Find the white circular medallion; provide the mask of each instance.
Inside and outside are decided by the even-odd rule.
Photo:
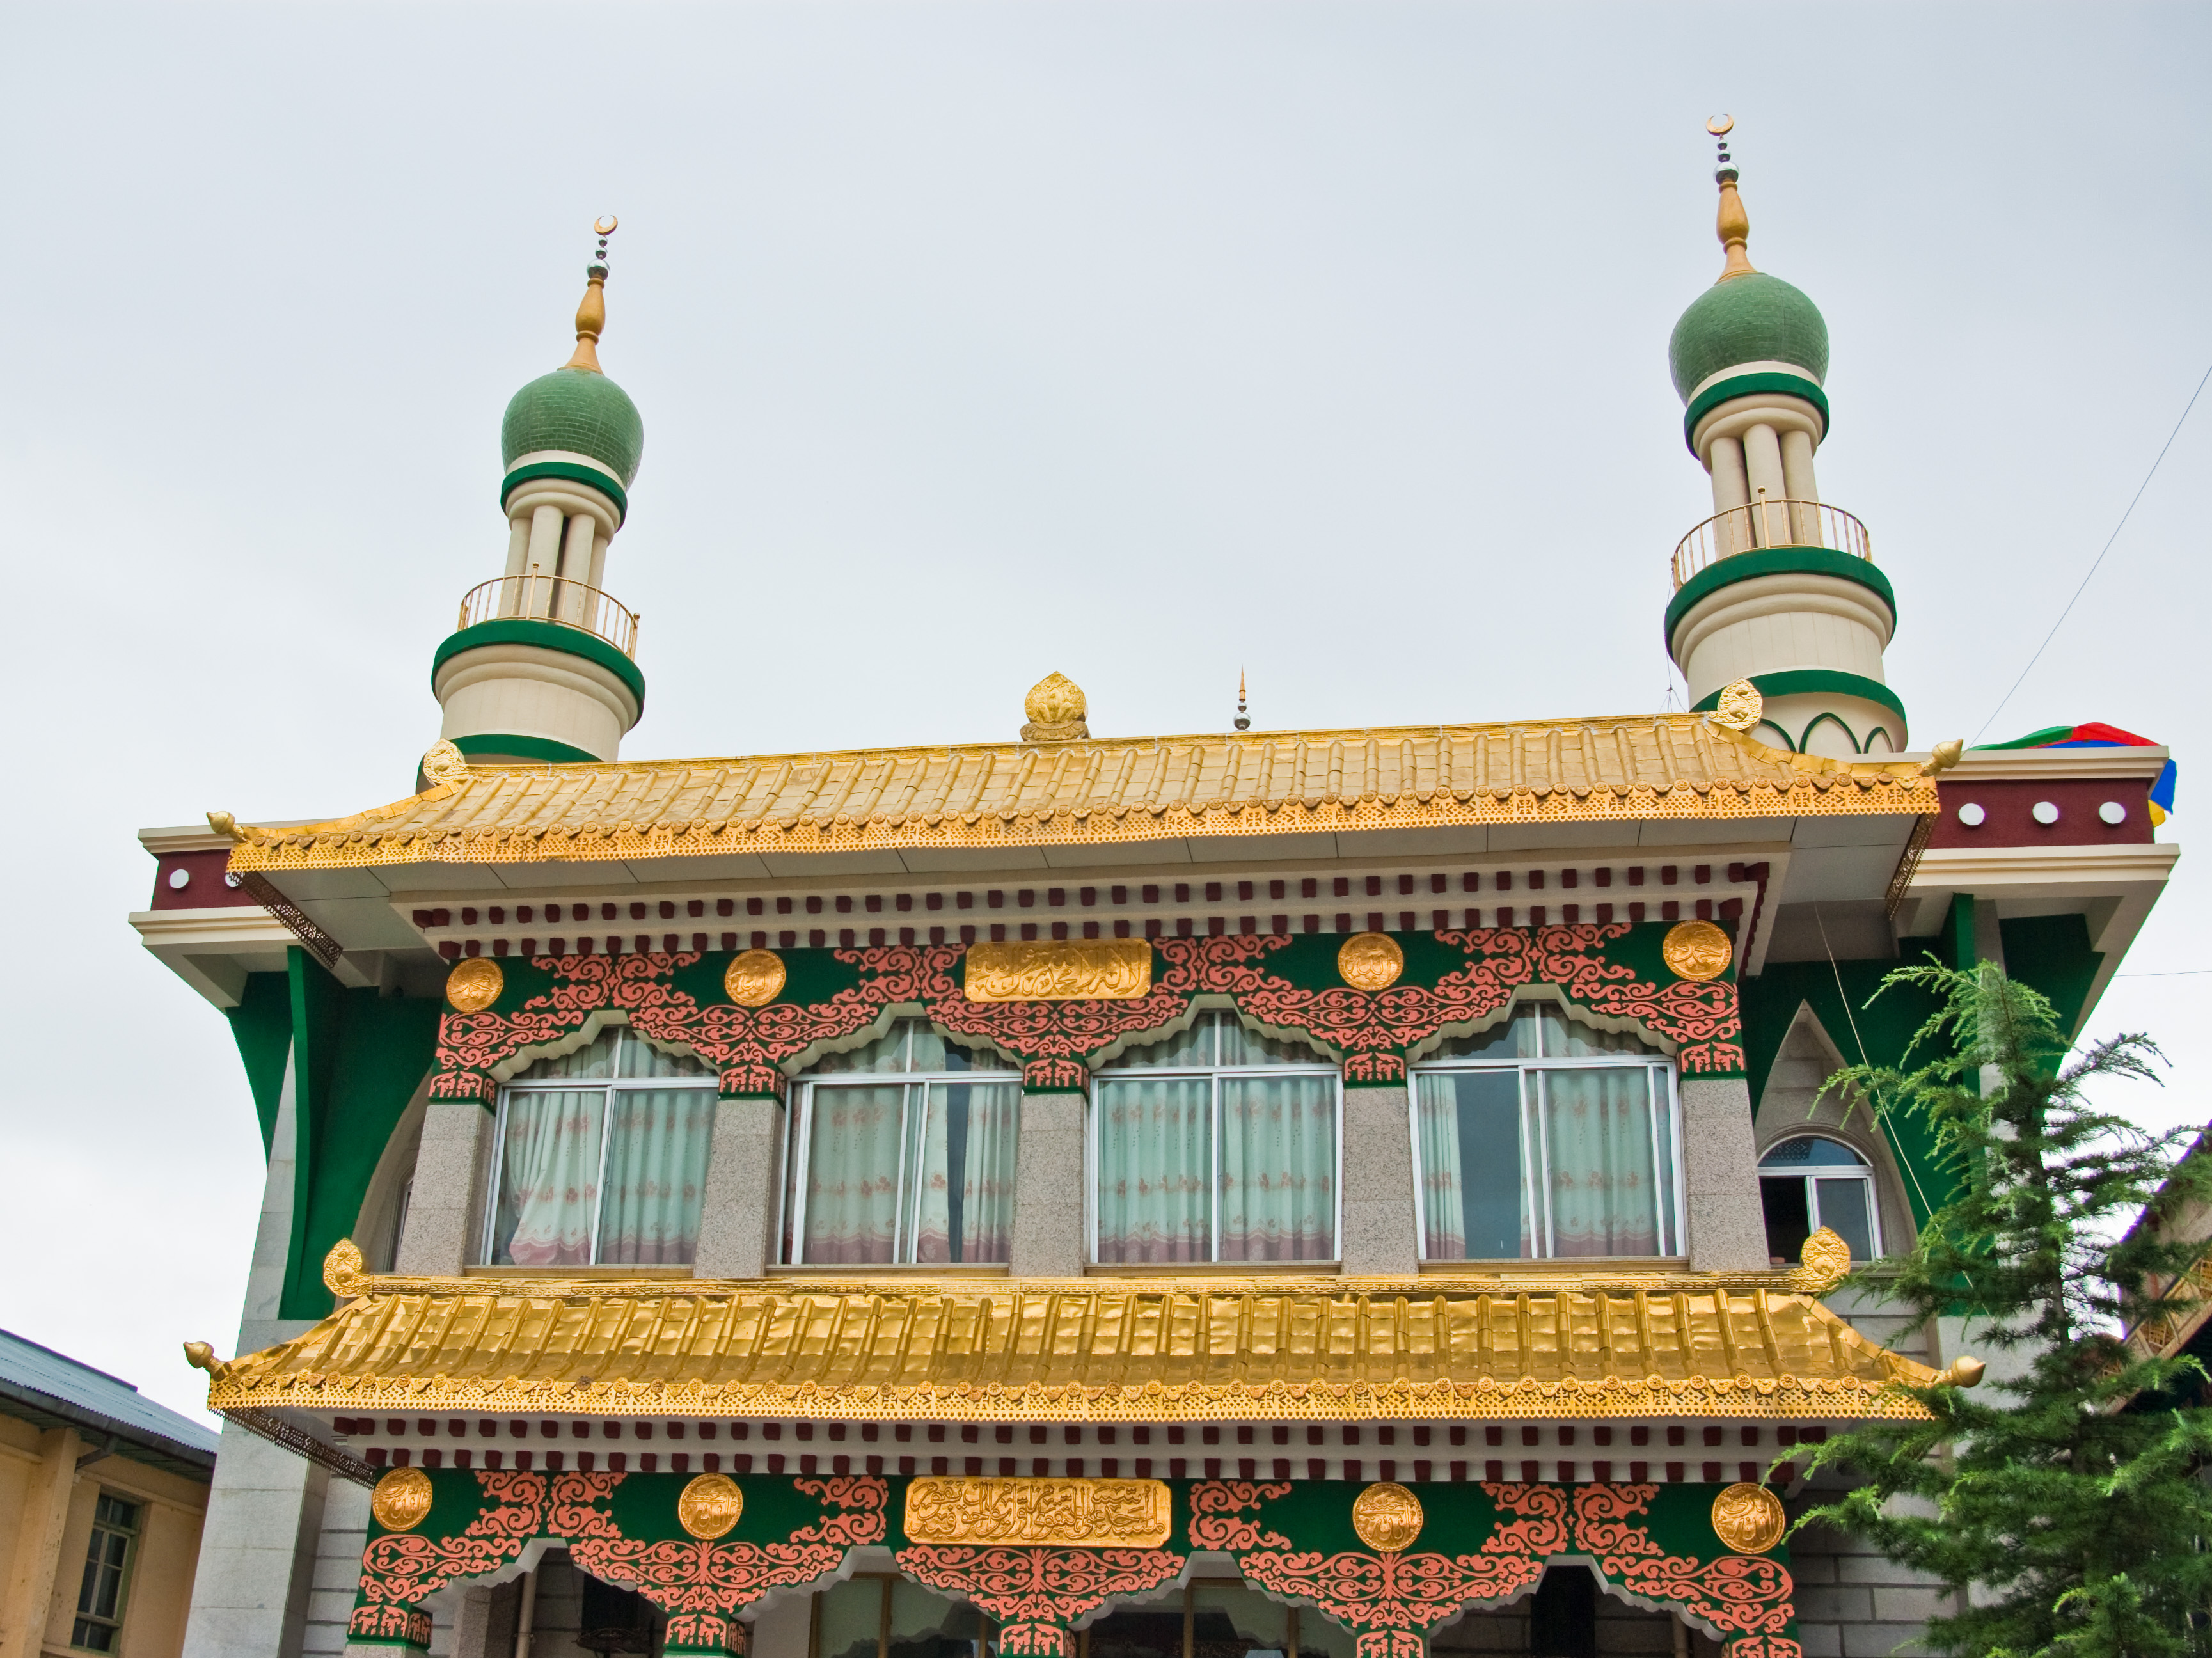
[[[1958,808],[1957,816],[1960,823],[1969,828],[1979,828],[1986,820],[1986,811],[1981,805],[1969,801]]]
[[[189,870],[180,867],[172,871],[167,878],[167,884],[173,890],[180,890],[188,886],[191,880]]]
[[[2117,801],[2106,801],[2100,806],[2098,814],[2100,820],[2107,825],[2116,826],[2125,821],[2128,814],[2125,805]]]
[[[2046,826],[2057,823],[2060,817],[2060,809],[2055,803],[2045,800],[2037,802],[2032,808],[2031,815],[2036,823]]]

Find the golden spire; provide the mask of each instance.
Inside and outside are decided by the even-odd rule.
[[[1737,188],[1738,173],[1729,151],[1726,135],[1733,129],[1732,117],[1723,114],[1709,119],[1707,128],[1718,142],[1718,167],[1716,173],[1719,199],[1717,218],[1717,235],[1725,249],[1725,265],[1717,282],[1756,273],[1747,257],[1748,217]]]
[[[596,344],[603,331],[606,317],[603,288],[608,273],[606,263],[607,239],[618,226],[618,220],[611,215],[597,221],[594,228],[599,238],[597,254],[586,270],[587,288],[575,315],[576,348],[565,367],[596,374],[603,372],[596,354]]]

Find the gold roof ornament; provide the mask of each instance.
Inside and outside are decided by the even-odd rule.
[[[1029,722],[1021,728],[1021,740],[1026,744],[1059,743],[1088,739],[1091,735],[1086,723],[1087,702],[1081,688],[1056,671],[1038,682],[1028,693],[1024,704]]]
[[[466,782],[471,772],[470,763],[465,753],[452,741],[441,738],[425,752],[419,765],[426,784],[432,788]]]
[[[1733,129],[1733,118],[1723,113],[1707,121],[1707,129],[1718,141],[1718,167],[1715,176],[1720,190],[1716,232],[1725,250],[1725,265],[1718,283],[1757,272],[1747,258],[1748,217],[1737,188],[1738,174],[1728,149],[1727,136]]]
[[[1749,679],[1740,679],[1723,688],[1716,708],[1707,716],[1715,724],[1740,733],[1749,733],[1759,723],[1763,714],[1763,698],[1755,685]]]
[[[618,219],[611,215],[596,221],[594,228],[599,239],[597,255],[586,270],[587,287],[575,315],[576,347],[565,367],[595,374],[603,373],[595,352],[605,323],[605,284],[608,272],[605,261],[608,238],[618,226]]]

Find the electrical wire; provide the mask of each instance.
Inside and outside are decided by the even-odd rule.
[[[1996,720],[2040,659],[2104,561],[2188,418],[2207,383],[2212,381],[2212,366],[2209,367],[2110,537],[2034,654],[1975,736],[1976,744]]]

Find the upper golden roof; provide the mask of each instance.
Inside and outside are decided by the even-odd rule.
[[[1577,720],[884,749],[744,758],[460,768],[412,798],[326,823],[275,828],[240,825],[221,812],[210,820],[237,838],[230,866],[240,872],[427,862],[517,863],[720,854],[1132,842],[1175,838],[1490,824],[1933,812],[1937,792],[1920,762],[1848,763],[1773,749],[1705,714],[1673,714]]]
[[[325,1266],[326,1282],[352,1300],[297,1339],[225,1364],[208,1357],[212,1410],[404,1410],[1031,1422],[1621,1417],[1916,1418],[1921,1406],[1891,1384],[1933,1382],[1938,1374],[1871,1343],[1817,1301],[1840,1268],[1737,1274],[1532,1272],[1395,1280],[1298,1278],[1026,1280],[972,1278],[562,1281],[501,1278],[404,1279],[362,1274],[358,1251],[342,1242]]]

